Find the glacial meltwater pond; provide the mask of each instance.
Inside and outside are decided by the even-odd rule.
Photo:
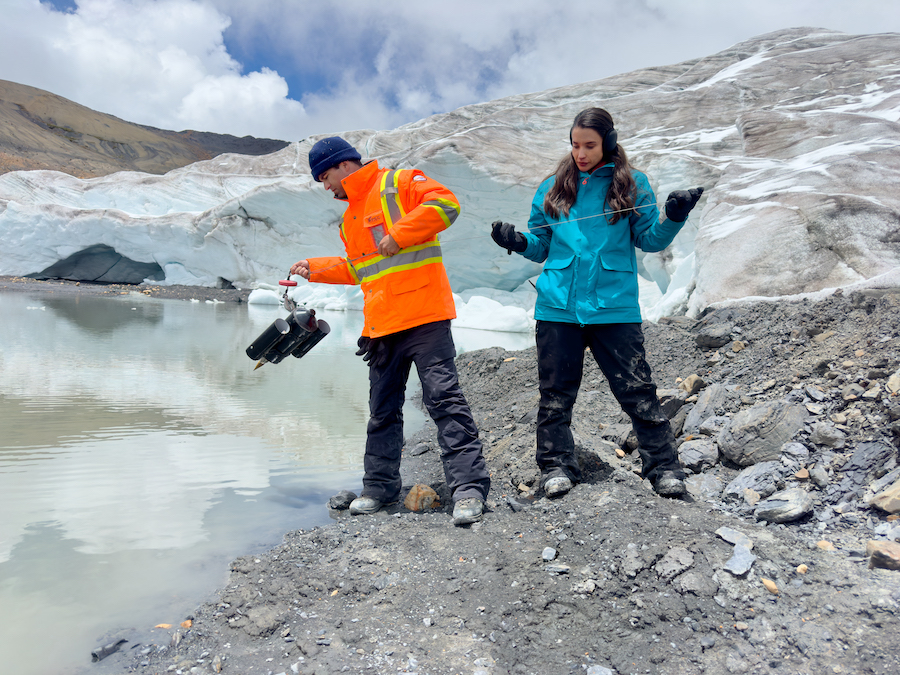
[[[91,671],[91,653],[124,630],[149,631],[160,622],[177,626],[188,613],[227,581],[229,564],[235,557],[276,546],[285,531],[328,523],[327,497],[342,488],[360,490],[368,391],[367,369],[354,352],[362,324],[361,312],[319,312],[333,331],[306,356],[255,370],[244,350],[269,323],[287,313],[279,307],[151,299],[139,294],[105,298],[0,293],[0,670],[27,675]],[[460,352],[493,345],[520,350],[533,344],[529,335],[453,330]],[[424,416],[408,402],[405,414],[408,432],[422,423]],[[420,395],[414,375],[407,394],[410,400]]]

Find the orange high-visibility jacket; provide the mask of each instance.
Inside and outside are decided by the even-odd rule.
[[[457,199],[450,190],[416,170],[381,170],[373,160],[341,181],[349,203],[344,215],[340,234],[347,253],[347,258],[327,257],[309,259],[310,281],[337,284],[359,284],[364,295],[365,335],[373,338],[387,335],[428,323],[455,318],[456,312],[451,289],[443,263],[437,233],[449,227],[458,216],[460,209]],[[402,250],[387,258],[377,253],[378,242],[389,233]]]

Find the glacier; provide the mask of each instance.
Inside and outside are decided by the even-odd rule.
[[[643,316],[649,320],[680,314],[696,317],[712,305],[749,299],[810,296],[847,288],[900,286],[900,34],[856,35],[802,27],[759,36],[713,55],[678,64],[644,69],[604,79],[472,105],[392,129],[336,132],[383,166],[420,169],[456,192],[463,213],[441,237],[445,262],[456,297],[461,327],[525,332],[532,328],[533,280],[542,267],[498,248],[490,238],[490,223],[498,218],[524,228],[534,190],[568,150],[568,129],[576,113],[589,106],[603,106],[613,114],[621,143],[635,166],[648,174],[659,202],[672,190],[702,185],[706,193],[672,246],[657,255],[638,252]],[[37,275],[98,247],[159,270],[148,282],[255,289],[250,302],[278,303],[278,281],[299,258],[343,254],[337,228],[344,207],[311,178],[306,156],[317,135],[265,156],[222,155],[159,175],[125,172],[84,180],[53,171],[12,172],[0,176],[0,275]],[[298,302],[334,310],[361,309],[359,288],[301,283],[291,293]]]

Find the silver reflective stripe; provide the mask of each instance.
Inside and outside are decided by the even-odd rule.
[[[370,281],[390,273],[418,267],[428,263],[440,261],[442,256],[440,244],[435,241],[426,244],[407,248],[395,255],[387,258],[379,257],[356,268],[357,273],[361,282]]]
[[[423,202],[423,205],[437,208],[443,211],[450,224],[452,224],[459,215],[459,211],[450,204],[434,200]]]
[[[387,173],[384,179],[384,188],[381,193],[382,203],[387,209],[389,218],[388,229],[403,216],[400,209],[398,191],[394,183],[398,170],[392,170]]]

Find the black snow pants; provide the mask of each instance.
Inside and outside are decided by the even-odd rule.
[[[537,419],[537,441],[536,460],[542,474],[541,485],[554,476],[564,475],[577,482],[583,477],[575,453],[573,436],[571,430],[572,412],[583,375],[584,348],[589,348],[609,384],[611,391],[632,422],[639,444],[643,476],[653,483],[665,469],[675,471],[679,478],[685,477],[674,444],[674,438],[669,422],[660,405],[643,348],[644,339],[640,324],[602,324],[586,325],[538,321],[536,335],[540,393],[540,401]]]
[[[379,338],[387,348],[386,362],[370,368],[370,416],[364,462],[363,495],[388,503],[398,499],[401,488],[400,468],[403,439],[402,407],[411,366],[415,363],[422,388],[424,404],[436,426],[446,481],[454,501],[470,497],[486,499],[490,485],[490,479],[482,453],[482,446],[472,414],[459,385],[454,360],[456,353],[450,329],[450,320],[427,324]]]

